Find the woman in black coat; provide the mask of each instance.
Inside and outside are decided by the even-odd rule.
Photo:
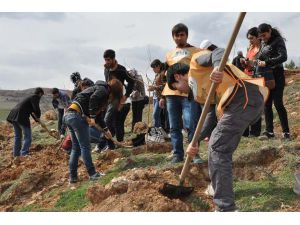
[[[39,105],[41,97],[45,94],[42,88],[36,88],[34,94],[29,96],[24,99],[13,108],[8,115],[7,121],[13,124],[15,135],[13,153],[13,157],[28,155],[32,140],[31,136],[30,115],[32,116],[34,120],[38,122],[41,115],[41,113]],[[24,138],[23,147],[22,145],[23,134],[24,134]]]
[[[258,26],[259,37],[260,37],[262,41],[262,45],[257,57],[258,61],[256,66],[263,68],[270,68],[273,74],[275,81],[275,87],[270,90],[270,94],[268,99],[265,105],[265,112],[266,130],[263,134],[269,138],[274,137],[273,116],[272,106],[273,102],[276,109],[278,113],[283,133],[282,135],[284,139],[289,140],[290,138],[289,127],[288,123],[287,112],[284,106],[283,101],[283,94],[285,83],[284,71],[283,64],[287,59],[287,52],[285,44],[285,40],[280,33],[276,28],[272,28],[271,25],[263,23]]]

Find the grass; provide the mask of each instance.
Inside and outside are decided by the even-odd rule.
[[[292,206],[295,201],[299,201],[300,197],[293,193],[292,189],[294,184],[293,180],[294,180],[293,174],[291,170],[286,169],[279,174],[279,175],[272,179],[267,178],[260,181],[252,182],[254,181],[240,181],[235,183],[234,188],[236,196],[236,201],[238,206],[241,211],[261,211],[265,212],[274,211],[278,211],[282,209],[282,206]]]
[[[204,201],[203,200],[201,197],[194,196],[190,196],[187,200],[187,202],[189,202],[191,204],[192,208],[195,212],[205,212],[209,211],[210,207],[208,203]]]
[[[50,210],[53,211],[73,212],[79,211],[85,207],[89,202],[87,198],[86,197],[86,192],[91,182],[85,182],[78,187],[74,190],[68,190],[64,192],[62,192],[60,198],[55,205],[54,209]]]

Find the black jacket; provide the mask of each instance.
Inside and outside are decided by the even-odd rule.
[[[39,106],[40,100],[40,96],[34,94],[34,95],[29,96],[24,99],[13,108],[10,112],[7,118],[7,121],[11,123],[16,122],[20,123],[20,124],[25,126],[30,127],[30,115],[35,114],[36,118],[32,116],[35,120],[40,118],[41,114],[41,111]]]
[[[117,79],[125,86],[126,90],[125,96],[129,97],[133,90],[134,85],[134,81],[129,75],[125,67],[119,64],[115,70],[110,70],[112,69],[105,68],[104,73],[106,82],[110,81],[112,79]],[[127,85],[124,84],[125,80],[127,81]]]
[[[257,55],[257,59],[266,62],[266,66],[269,67],[273,68],[273,69],[277,67],[283,67],[283,63],[287,60],[287,52],[284,40],[280,37],[271,37],[271,39],[266,43],[262,43],[261,48]]]
[[[266,43],[262,43],[261,48],[258,54],[257,55],[257,59],[266,62],[266,67],[268,67],[272,69],[274,78],[275,80],[275,84],[277,88],[284,87],[285,83],[283,64],[287,59],[287,52],[286,48],[285,43],[282,37],[271,37],[271,39]]]
[[[96,122],[103,128],[107,127],[106,126],[106,125],[101,114],[103,113],[107,106],[110,92],[110,89],[107,83],[103,81],[97,81],[94,86],[88,88],[81,92],[77,94],[73,101],[73,103],[75,103],[80,107],[83,114],[91,118],[97,119],[96,120]],[[100,109],[102,111],[99,113]]]

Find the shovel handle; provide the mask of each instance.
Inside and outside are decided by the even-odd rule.
[[[197,143],[199,139],[204,122],[209,109],[210,103],[212,98],[214,97],[216,89],[218,85],[218,84],[212,82],[205,104],[196,128],[191,144],[192,146],[196,146]],[[223,72],[230,53],[241,26],[244,18],[246,14],[246,12],[241,12],[238,18],[231,36],[226,48],[220,64],[218,70],[218,71]],[[192,158],[191,156],[187,155],[183,168],[180,175],[180,184],[183,184],[185,178],[189,168]]]

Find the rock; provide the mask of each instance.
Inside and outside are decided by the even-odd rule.
[[[190,170],[190,173],[194,176],[198,175],[198,169],[196,167],[192,167]]]
[[[105,189],[109,189],[111,191],[109,192],[121,194],[127,192],[128,186],[129,181],[128,180],[126,177],[117,177],[119,178],[114,178],[111,182],[111,183],[106,186]]]
[[[120,161],[120,158],[115,158],[117,159],[114,159],[113,163],[116,163]]]
[[[51,121],[59,119],[57,117],[57,116],[56,112],[53,110],[48,110],[50,111],[46,111],[43,115],[44,120]]]
[[[297,112],[293,112],[292,111],[291,116],[295,117],[293,116],[297,116]]]

